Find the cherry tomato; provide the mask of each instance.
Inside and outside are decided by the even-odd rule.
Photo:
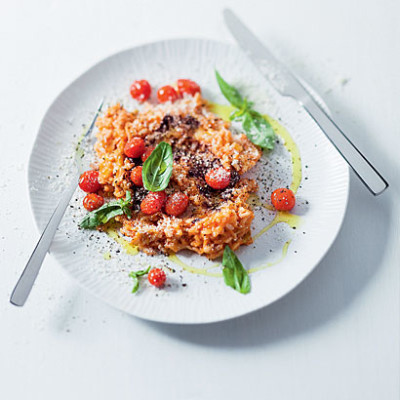
[[[137,80],[132,83],[132,84],[130,88],[130,93],[133,98],[141,102],[143,102],[147,100],[150,96],[151,92],[151,87],[148,81],[146,80]]]
[[[178,94],[172,86],[167,85],[160,88],[157,93],[157,97],[159,102],[161,103],[169,101],[173,102],[178,99]]]
[[[219,189],[224,189],[229,185],[231,176],[231,172],[222,167],[217,167],[219,168],[212,169],[207,172],[205,176],[205,179],[208,185],[214,189],[221,190]]]
[[[101,196],[94,193],[90,193],[85,196],[85,197],[83,201],[83,205],[86,210],[91,211],[95,210],[102,206],[104,203],[104,198]]]
[[[178,216],[185,212],[187,208],[189,203],[189,199],[187,195],[185,193],[179,192],[175,192],[167,198],[165,206],[165,210],[168,215],[174,216]]]
[[[148,280],[150,284],[159,288],[163,286],[166,280],[166,275],[164,271],[162,269],[158,268],[155,268],[151,269],[148,275]]]
[[[194,95],[199,92],[200,93],[201,91],[200,86],[195,82],[191,80],[187,79],[178,79],[177,84],[178,92],[181,97],[185,93],[186,93],[193,96]]]
[[[271,195],[271,201],[276,210],[281,211],[290,211],[295,205],[295,196],[291,189],[284,188],[279,188],[274,191]]]
[[[143,163],[144,162],[147,160],[147,159],[151,154],[155,148],[154,146],[149,146],[151,147],[147,147],[145,151],[142,155],[141,158]]]
[[[143,213],[147,215],[151,215],[161,211],[163,207],[166,200],[166,195],[165,191],[161,191],[159,192],[149,192],[146,196],[142,201],[140,206]]]
[[[124,148],[124,152],[127,157],[132,158],[137,158],[141,157],[145,150],[145,143],[143,139],[139,137],[133,137],[132,139],[127,142]]]
[[[90,170],[85,172],[80,176],[79,183],[79,187],[84,191],[88,193],[92,193],[96,192],[101,189],[101,185],[98,180],[99,175],[99,171]]]
[[[144,186],[143,185],[142,170],[142,166],[138,166],[133,169],[130,174],[131,181],[133,182],[135,186],[140,187]]]

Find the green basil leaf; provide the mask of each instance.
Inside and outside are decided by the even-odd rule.
[[[132,293],[136,293],[139,288],[139,277],[145,275],[150,271],[151,267],[149,266],[148,268],[144,270],[134,271],[130,272],[129,277],[131,277],[133,280],[133,284]]]
[[[272,127],[269,123],[262,115],[252,109],[243,114],[242,126],[246,133],[249,139],[255,144],[259,146],[264,149],[268,149],[273,150],[275,143],[275,135],[274,131]]]
[[[173,164],[173,157],[171,145],[165,142],[160,142],[144,163],[142,171],[143,182],[145,189],[154,192],[163,191],[168,185],[172,174]]]
[[[234,253],[229,246],[225,246],[222,263],[223,267],[223,274],[224,280],[226,285],[231,287],[242,294],[246,294],[250,292],[251,285],[250,284],[250,280],[247,272],[244,268],[240,261]]]
[[[132,216],[131,209],[129,205],[130,204],[122,204],[121,207],[122,212],[128,217],[129,220]]]
[[[243,117],[248,111],[249,104],[253,104],[252,103],[248,103],[246,98],[245,97],[242,108],[231,113],[229,119],[232,120],[241,121]]]
[[[125,200],[121,200],[121,204],[120,205],[121,209],[126,216],[130,219],[132,215],[131,208],[131,203],[132,197],[130,191],[127,191]]]
[[[130,207],[131,195],[128,190],[126,193],[126,199],[121,199],[107,203],[102,206],[96,210],[88,213],[82,220],[79,226],[83,229],[93,229],[100,225],[102,225],[106,223],[116,216],[126,214],[130,219],[131,215],[131,211]]]
[[[232,121],[234,120],[239,121],[242,115],[242,111],[240,110],[235,110],[237,111],[232,111],[229,116],[229,120]]]
[[[113,218],[119,215],[125,214],[122,208],[120,207],[117,208],[113,208],[101,214],[98,219],[100,223],[100,225],[104,225],[105,224]]]
[[[136,276],[132,276],[133,282],[132,293],[136,293],[139,288],[139,280],[137,276],[135,275]]]
[[[131,193],[130,191],[126,191],[126,196],[125,201],[126,203],[130,203],[132,199]]]
[[[217,71],[215,71],[218,84],[223,94],[231,104],[238,109],[230,114],[230,120],[242,122],[242,126],[248,137],[253,143],[264,149],[273,149],[275,144],[275,134],[273,128],[265,118],[258,112],[252,109],[253,102],[249,102],[246,97],[243,99],[237,89],[230,85],[225,81],[223,79]]]
[[[151,268],[150,265],[147,269],[143,270],[136,271],[134,272],[136,275],[137,276],[142,276],[148,274]]]
[[[221,76],[217,70],[215,70],[215,73],[218,84],[222,93],[227,100],[234,106],[238,108],[242,108],[244,101],[242,97],[237,89],[226,82]]]
[[[107,203],[98,209],[88,213],[82,220],[79,226],[84,229],[92,229],[107,222],[108,220],[117,215],[121,215],[123,212],[119,206],[114,204]]]

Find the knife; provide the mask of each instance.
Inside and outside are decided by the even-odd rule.
[[[260,71],[274,87],[279,92],[284,96],[288,96],[294,98],[306,111],[311,116],[334,146],[360,179],[373,195],[379,195],[389,187],[388,183],[378,171],[356,147],[330,117],[320,106],[315,100],[308,90],[286,66],[274,57],[271,53],[259,40],[240,20],[231,10],[225,9],[223,12],[226,25],[234,37],[241,48]]]

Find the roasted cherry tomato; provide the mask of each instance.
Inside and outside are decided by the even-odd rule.
[[[191,80],[187,79],[178,79],[177,84],[178,92],[181,97],[185,93],[186,93],[193,96],[194,95],[199,92],[200,93],[201,91],[200,86],[195,82]]]
[[[151,215],[161,211],[163,207],[166,200],[166,195],[165,191],[161,191],[159,192],[149,192],[146,197],[142,200],[141,205],[141,210],[144,214]]]
[[[224,189],[229,185],[231,176],[231,172],[222,167],[219,167],[214,169],[209,170],[205,176],[205,179],[207,183],[211,188],[221,190],[219,189]]]
[[[154,146],[149,146],[151,147],[147,147],[141,157],[141,158],[144,163],[151,154],[155,148]]]
[[[139,137],[133,137],[133,138],[129,140],[126,144],[124,148],[124,152],[127,157],[132,158],[137,158],[141,157],[145,150],[145,143],[143,139]]]
[[[166,275],[164,271],[162,269],[158,268],[154,268],[149,271],[148,278],[149,283],[153,285],[154,286],[159,288],[163,286],[166,280]]]
[[[134,184],[134,185],[138,187],[142,187],[143,185],[142,170],[142,166],[137,166],[131,171],[130,176],[131,180]]]
[[[157,93],[157,97],[159,102],[161,103],[169,101],[173,102],[178,99],[178,94],[175,89],[171,86],[167,85],[160,88]]]
[[[279,188],[274,191],[271,195],[271,201],[276,210],[281,211],[290,211],[295,205],[295,196],[292,190],[285,188]]]
[[[104,199],[102,196],[98,195],[95,193],[90,193],[85,196],[85,197],[83,201],[83,205],[85,209],[89,211],[93,211],[101,207],[104,203]]]
[[[147,100],[150,96],[151,92],[151,87],[148,81],[146,80],[136,80],[138,81],[134,81],[130,88],[130,93],[133,98],[141,102],[143,102]]]
[[[185,212],[188,206],[189,202],[188,196],[184,193],[180,192],[175,192],[167,198],[165,206],[165,212],[169,215],[174,216],[178,216]]]
[[[85,172],[80,176],[79,183],[79,187],[84,191],[88,193],[94,193],[101,189],[101,185],[98,180],[99,175],[99,171],[90,170]]]

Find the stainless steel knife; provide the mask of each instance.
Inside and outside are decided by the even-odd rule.
[[[346,136],[325,111],[320,106],[314,99],[306,87],[291,73],[287,67],[275,58],[272,54],[259,40],[240,20],[231,10],[225,8],[224,13],[225,22],[227,26],[239,45],[245,53],[253,62],[260,71],[269,81],[275,88],[279,92],[283,95],[292,97],[301,105],[316,122],[327,137],[339,152],[360,179],[370,191],[373,195],[379,195],[389,186],[387,182],[377,170]]]

